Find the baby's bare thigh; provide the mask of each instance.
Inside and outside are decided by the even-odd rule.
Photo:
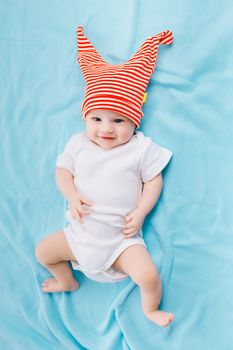
[[[113,267],[115,270],[123,272],[129,275],[134,281],[142,279],[145,276],[150,276],[151,274],[158,275],[158,273],[153,261],[147,250],[144,246],[140,245],[134,245],[129,247],[124,251],[122,253],[116,260],[113,264]]]
[[[66,238],[63,230],[62,230],[54,232],[41,241],[39,243],[36,249],[38,253],[47,256],[51,263],[64,260],[69,261],[69,260],[76,261],[76,259],[73,254],[70,248]]]

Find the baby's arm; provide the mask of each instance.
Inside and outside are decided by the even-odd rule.
[[[162,188],[163,184],[162,175],[161,173],[155,177],[151,180],[145,183],[144,183],[141,197],[138,203],[137,208],[139,210],[146,216],[152,209],[155,205],[160,195]]]
[[[125,238],[129,238],[137,234],[141,227],[147,214],[152,210],[158,199],[162,189],[163,182],[162,177],[161,173],[155,177],[151,180],[145,183],[144,184],[141,196],[139,201],[135,209],[131,213],[127,215],[125,219],[126,225],[123,231]]]
[[[72,173],[67,170],[63,168],[56,167],[56,172],[55,174],[56,178],[56,182],[59,189],[66,199],[68,200],[69,196],[73,193],[77,191],[73,180],[74,178]]]
[[[83,223],[83,215],[87,215],[91,213],[83,207],[83,204],[90,206],[92,205],[91,201],[81,195],[75,186],[73,174],[67,170],[63,168],[56,167],[56,182],[59,189],[64,196],[67,200],[69,204],[69,207],[71,214],[73,218],[78,220],[81,223]]]

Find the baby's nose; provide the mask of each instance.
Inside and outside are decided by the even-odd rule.
[[[113,125],[107,124],[106,124],[102,126],[101,131],[104,133],[112,133],[114,130],[112,126]]]

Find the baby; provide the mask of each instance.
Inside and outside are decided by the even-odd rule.
[[[163,32],[147,40],[133,58],[124,65],[113,66],[106,63],[83,34],[83,29],[78,27],[79,49],[79,62],[87,84],[87,89],[82,108],[84,121],[86,126],[85,131],[72,135],[56,164],[56,180],[59,189],[68,202],[68,209],[66,213],[68,225],[61,230],[51,234],[36,246],[36,256],[39,262],[50,271],[53,276],[42,283],[43,292],[58,292],[73,291],[79,288],[79,283],[73,276],[69,261],[73,268],[82,271],[87,277],[100,282],[117,282],[130,277],[140,288],[142,306],[145,316],[159,326],[166,327],[173,321],[173,314],[158,309],[161,299],[162,288],[159,274],[146,248],[141,229],[145,218],[158,200],[162,187],[162,177],[161,172],[170,160],[172,153],[168,150],[159,146],[141,132],[136,130],[140,124],[142,99],[145,89],[132,88],[130,73],[135,80],[135,71],[139,72],[138,57],[145,66],[147,45],[154,45],[152,55],[156,54],[154,61],[150,58],[150,64],[154,67],[159,43],[172,43],[171,31]],[[131,88],[135,97],[130,99],[121,84],[124,76],[127,91]],[[152,71],[144,67],[143,75],[148,81]],[[137,73],[138,82],[140,73]]]

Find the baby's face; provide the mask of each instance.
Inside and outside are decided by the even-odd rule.
[[[86,133],[89,139],[101,147],[105,149],[109,149],[126,143],[132,138],[135,128],[135,124],[129,119],[116,112],[109,110],[105,110],[97,109],[89,112],[86,116]]]

